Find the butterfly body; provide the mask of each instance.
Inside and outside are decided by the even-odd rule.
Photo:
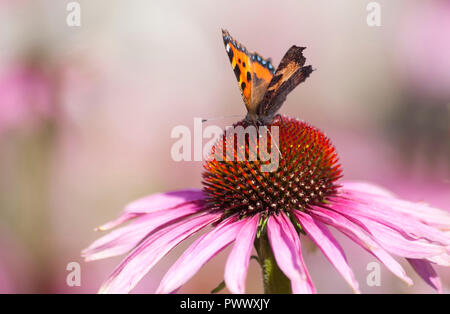
[[[226,30],[222,30],[223,39],[228,56],[234,72],[238,81],[242,96],[247,109],[246,121],[256,125],[266,125],[271,123],[277,112],[285,100],[288,93],[307,78],[312,71],[312,66],[303,66],[305,62],[302,52],[305,48],[302,47],[292,46],[284,56],[277,69],[273,66],[270,58],[266,59],[262,57],[256,52],[252,53],[248,52],[246,48],[235,40]]]

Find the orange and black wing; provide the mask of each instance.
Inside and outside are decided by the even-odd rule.
[[[256,115],[258,105],[262,100],[275,71],[270,59],[265,59],[256,53],[249,53],[245,47],[236,41],[234,39],[227,30],[222,30],[222,34],[225,47],[227,53],[238,82],[244,102],[250,115]]]
[[[292,46],[283,57],[265,93],[264,97],[257,110],[257,115],[262,119],[269,122],[282,105],[285,100],[287,95],[298,85],[306,79],[310,75],[313,70],[311,66],[303,66],[306,60],[303,54],[304,47]]]

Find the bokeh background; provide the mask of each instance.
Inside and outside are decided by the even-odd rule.
[[[245,108],[223,46],[220,29],[225,27],[242,43],[277,63],[292,44],[306,46],[307,62],[317,69],[307,81],[290,94],[281,112],[308,121],[325,132],[333,141],[340,155],[346,180],[367,180],[383,185],[406,199],[425,202],[450,211],[450,1],[438,0],[377,1],[381,7],[381,27],[369,27],[366,21],[368,1],[143,1],[81,0],[81,27],[69,27],[66,22],[68,1],[40,0],[0,0],[0,293],[94,293],[122,257],[85,264],[79,253],[100,235],[93,228],[117,216],[125,204],[139,197],[156,192],[201,186],[201,162],[174,162],[170,155],[172,127],[185,125],[192,129],[194,117],[213,118],[231,115],[245,115]],[[339,236],[364,293],[402,293],[433,292],[405,265],[416,284],[408,288],[382,268],[381,287],[366,286],[367,264],[375,259],[350,242]],[[303,239],[309,248],[305,258],[319,292],[346,293],[351,291],[326,259]],[[199,272],[180,292],[209,293],[222,279],[227,249]],[[140,283],[134,292],[153,292],[164,273],[191,240],[176,248]],[[247,283],[249,293],[262,293],[260,268],[252,260]],[[70,287],[66,285],[67,265],[70,261],[81,264],[81,287]],[[450,270],[438,268],[447,293],[450,285]],[[234,122],[236,117],[209,122],[224,127]]]

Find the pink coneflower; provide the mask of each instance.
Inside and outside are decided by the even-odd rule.
[[[50,117],[53,113],[53,109],[51,103],[51,87],[50,82],[45,73],[36,67],[25,64],[19,64],[8,68],[0,70],[0,133],[15,127],[27,125],[32,125],[37,122]]]
[[[100,293],[129,293],[148,271],[179,243],[208,226],[213,228],[201,236],[187,249],[166,274],[157,289],[157,293],[174,293],[183,285],[208,261],[224,248],[233,243],[233,247],[225,266],[224,279],[229,290],[234,293],[244,293],[247,270],[253,247],[255,247],[262,268],[265,293],[312,293],[317,292],[303,260],[299,233],[308,235],[355,292],[360,291],[352,270],[348,264],[343,250],[327,227],[334,227],[373,255],[395,275],[411,286],[413,282],[393,255],[406,258],[419,275],[436,290],[442,291],[440,281],[431,264],[449,266],[450,226],[450,214],[422,203],[414,203],[399,199],[387,191],[369,183],[340,182],[341,171],[336,152],[329,139],[319,130],[301,121],[278,115],[268,127],[277,126],[279,130],[279,147],[282,157],[275,172],[260,172],[261,161],[206,161],[203,177],[204,190],[186,190],[152,195],[138,200],[127,206],[119,218],[100,227],[99,230],[108,230],[130,222],[99,239],[82,253],[88,261],[129,253],[101,287]]]
[[[397,39],[395,43],[396,47],[392,50],[396,55],[397,64],[405,82],[410,83],[412,90],[418,94],[423,94],[436,99],[441,99],[440,103],[447,105],[450,94],[449,86],[450,82],[450,42],[448,39],[448,31],[450,28],[450,2],[443,0],[436,0],[434,1],[420,1],[409,6],[399,18],[399,24]],[[415,60],[428,60],[427,64],[419,63]],[[433,104],[433,102],[427,102],[427,106]]]

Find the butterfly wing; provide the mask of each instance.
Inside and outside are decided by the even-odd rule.
[[[250,116],[256,116],[258,105],[262,100],[269,84],[273,77],[274,71],[275,70],[269,59],[265,59],[256,53],[249,53],[245,47],[236,41],[234,39],[227,30],[222,30],[222,34],[225,47],[227,53],[234,72],[238,81],[242,96],[247,109]]]
[[[303,66],[306,60],[302,53],[305,48],[303,47],[292,46],[283,57],[271,81],[268,86],[264,96],[257,109],[258,116],[265,122],[270,122],[285,100],[287,95],[298,85],[306,79],[311,73],[313,71],[311,66]]]

